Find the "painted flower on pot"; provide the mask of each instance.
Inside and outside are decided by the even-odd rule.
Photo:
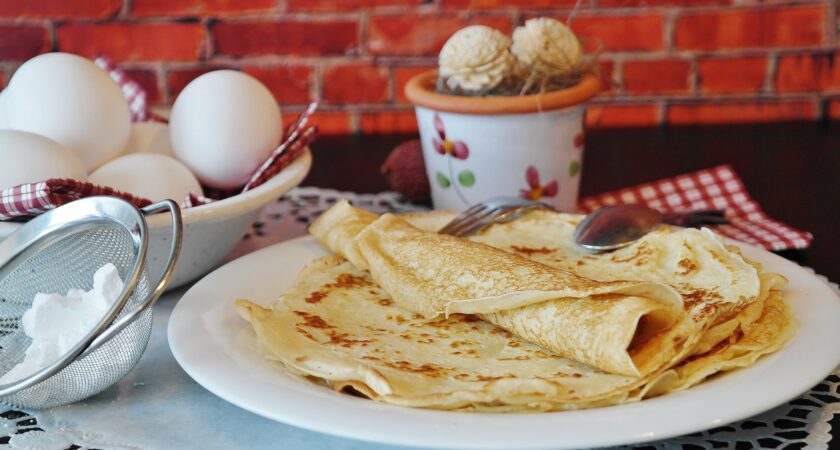
[[[580,132],[575,135],[573,143],[574,143],[574,147],[579,149],[583,147],[584,143],[584,132]]]
[[[464,141],[448,139],[444,124],[440,116],[435,114],[433,120],[438,137],[432,139],[433,147],[437,153],[447,158],[448,174],[438,171],[435,178],[438,183],[442,188],[447,189],[453,187],[461,200],[466,206],[471,204],[460,189],[459,186],[466,188],[472,187],[475,183],[476,179],[475,174],[470,170],[462,170],[456,175],[452,163],[452,159],[465,160],[470,156],[469,148]]]
[[[526,178],[529,188],[520,190],[520,195],[524,198],[535,201],[539,201],[544,197],[555,197],[559,191],[559,185],[556,179],[544,185],[541,185],[538,170],[533,166],[529,166],[526,170]]]
[[[569,165],[568,172],[570,177],[574,177],[580,173],[581,167],[580,156],[583,148],[584,142],[584,132],[580,132],[575,135],[573,142],[574,147],[577,153],[576,159],[572,160]]]
[[[469,155],[469,150],[467,146],[463,141],[457,140],[450,140],[446,139],[446,134],[444,125],[442,120],[438,114],[434,114],[434,125],[439,138],[433,138],[433,145],[437,153],[444,155],[449,155],[457,159],[466,160]]]

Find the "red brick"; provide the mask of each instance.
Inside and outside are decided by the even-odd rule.
[[[417,133],[418,127],[414,111],[384,111],[380,112],[362,113],[360,119],[360,131],[363,133],[379,134],[400,133]]]
[[[22,25],[0,25],[0,60],[12,60],[21,61],[26,60],[39,54],[50,50],[50,39],[48,30],[44,27],[32,25]]]
[[[649,104],[642,104],[638,105],[591,105],[587,107],[585,119],[586,127],[597,128],[624,127],[631,127],[654,126],[658,124],[658,120],[657,105]]]
[[[193,15],[212,14],[223,14],[273,11],[277,4],[277,0],[133,0],[130,13],[135,16]]]
[[[690,71],[690,64],[687,60],[669,59],[653,60],[625,61],[623,65],[624,88],[626,92],[639,94],[660,93],[684,93],[689,91],[688,79]]]
[[[196,78],[211,71],[228,69],[241,70],[253,76],[265,85],[270,90],[277,101],[282,105],[307,103],[310,99],[309,91],[312,75],[312,68],[305,66],[250,66],[238,67],[214,64],[195,68],[170,70],[166,77],[170,101],[174,100],[184,87]]]
[[[287,6],[289,10],[294,12],[301,11],[331,12],[340,11],[355,11],[360,9],[386,7],[403,8],[423,5],[427,3],[425,0],[287,0]]]
[[[716,5],[726,5],[731,4],[733,0],[598,0],[598,7],[641,7],[664,6],[693,6]]]
[[[311,123],[317,125],[320,134],[348,134],[354,131],[352,128],[351,114],[347,112],[316,112],[312,117]],[[299,113],[283,113],[283,123],[287,125],[292,123],[299,115]]]
[[[754,57],[728,57],[704,58],[699,61],[699,85],[701,92],[722,94],[731,93],[752,93],[759,92],[764,85],[767,68],[767,58],[762,56]]]
[[[781,92],[816,92],[824,90],[835,90],[840,89],[840,55],[833,53],[784,55],[779,59],[776,76],[776,91]]]
[[[2,0],[0,4],[0,17],[24,18],[59,19],[78,18],[103,18],[116,15],[122,8],[123,0]]]
[[[146,92],[146,99],[149,104],[159,104],[163,102],[163,96],[158,84],[157,74],[154,70],[136,69],[123,69],[130,78],[138,83]]]
[[[360,64],[341,65],[324,68],[323,79],[323,97],[325,101],[337,104],[368,103],[387,102],[388,72],[387,68]]]
[[[616,81],[613,77],[614,67],[613,61],[605,60],[599,60],[597,66],[601,83],[601,88],[602,90],[600,95],[607,95],[612,94],[616,85]]]
[[[222,22],[215,25],[212,30],[216,45],[216,50],[219,54],[233,56],[247,56],[277,54],[284,55],[318,56],[341,55],[351,52],[358,46],[358,23],[354,20],[303,21],[296,20],[275,22]]]
[[[601,46],[607,51],[633,51],[660,50],[664,48],[663,35],[664,17],[659,14],[644,14],[613,16],[594,16],[580,14],[573,19],[572,28],[579,36],[588,50],[592,50]]]
[[[375,55],[421,56],[437,55],[445,42],[453,33],[468,25],[480,24],[489,26],[507,34],[511,32],[511,19],[507,16],[479,16],[467,18],[458,15],[442,14],[424,15],[380,15],[371,17],[369,27],[368,50]]]
[[[443,7],[447,9],[502,9],[517,8],[540,9],[551,9],[561,7],[572,7],[576,5],[576,0],[443,0]]]
[[[214,70],[231,69],[234,67],[216,65],[204,66],[197,68],[179,69],[169,70],[166,76],[166,81],[169,103],[173,102],[184,88],[188,84],[193,80],[201,75]]]
[[[269,89],[280,104],[302,104],[310,102],[310,89],[312,77],[312,68],[305,66],[281,66],[262,66],[244,67],[243,70],[247,73],[253,76],[263,83]]]
[[[758,102],[680,104],[672,105],[668,108],[667,119],[670,124],[704,124],[745,123],[808,120],[814,120],[816,116],[816,107],[811,101],[768,102]]]
[[[407,82],[415,75],[436,68],[432,66],[428,66],[424,67],[397,67],[393,69],[394,85],[394,96],[396,101],[400,103],[410,103],[405,96],[404,89]]]
[[[835,120],[840,121],[840,99],[832,99],[828,102],[827,109],[827,115],[830,120]]]
[[[761,47],[782,47],[818,45],[825,41],[825,28],[826,12],[822,6],[806,6],[800,7],[757,9],[742,9],[722,11],[690,13],[678,18],[675,39],[676,46],[680,49],[691,50],[710,50]]]
[[[192,61],[201,58],[206,33],[203,25],[192,23],[140,24],[114,23],[104,24],[68,24],[59,26],[57,32],[58,50],[93,57],[100,53],[118,61],[135,60],[154,61],[158,60],[169,61]]]

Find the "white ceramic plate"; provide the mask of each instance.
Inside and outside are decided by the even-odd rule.
[[[800,395],[827,376],[840,363],[840,300],[825,283],[792,262],[762,250],[744,248],[745,255],[764,264],[767,271],[781,273],[791,281],[785,297],[801,326],[796,336],[784,349],[759,361],[752,367],[727,374],[688,390],[627,405],[579,411],[533,414],[491,414],[457,413],[395,407],[338,393],[285,375],[278,366],[262,359],[256,351],[254,333],[235,311],[231,302],[240,297],[268,306],[293,282],[299,270],[310,260],[327,253],[313,238],[305,237],[278,244],[245,256],[214,271],[192,287],[178,303],[171,316],[168,329],[169,341],[175,358],[190,376],[211,392],[244,409],[275,420],[311,430],[368,441],[409,446],[488,449],[541,448],[573,448],[627,444],[660,439],[711,428],[755,415]]]

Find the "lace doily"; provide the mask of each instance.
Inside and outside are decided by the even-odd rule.
[[[654,449],[785,448],[828,449],[832,429],[840,429],[840,368],[822,382],[800,397],[766,412],[743,421],[685,436],[655,442],[616,448]],[[264,209],[241,244],[234,252],[231,259],[262,247],[305,234],[306,227],[316,217],[340,199],[347,199],[356,205],[378,213],[421,210],[422,207],[404,202],[396,193],[358,194],[311,188],[297,188]],[[9,409],[0,405],[0,449],[73,450],[102,449],[127,450],[160,448],[155,444],[120,443],[121,431],[116,429],[84,429],[72,422],[74,406],[64,407],[60,415],[69,420],[54,420],[55,411],[34,412]],[[360,443],[335,438],[322,448],[358,448]],[[818,275],[827,284],[840,295],[839,286]],[[247,420],[264,420],[246,412],[241,411]],[[373,444],[360,444],[372,448],[387,448]],[[155,347],[146,351],[162,353],[161,348]],[[117,385],[104,393],[119,390]],[[161,333],[165,331],[157,328],[152,334]],[[207,392],[201,392],[206,396],[213,396]],[[213,424],[221,428],[225,424]],[[173,431],[179,426],[173,423]]]

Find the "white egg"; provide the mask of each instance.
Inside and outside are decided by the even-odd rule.
[[[156,153],[174,157],[174,153],[170,141],[170,137],[169,128],[166,124],[158,122],[139,122],[131,125],[128,142],[122,152],[123,154],[138,153]]]
[[[0,130],[8,129],[8,122],[5,105],[4,104],[4,97],[1,91],[0,93]]]
[[[119,157],[105,164],[90,174],[89,181],[96,184],[107,186],[154,201],[171,199],[179,203],[183,202],[189,193],[204,195],[198,181],[185,165],[171,157],[153,153],[136,153]]]
[[[75,55],[63,53],[48,53],[30,59],[16,71],[3,95],[10,128],[33,132],[53,139],[78,155],[89,172],[118,155],[128,140],[130,121],[130,111],[118,85],[106,72],[87,59]]]
[[[0,186],[0,190],[23,184],[44,181],[51,178],[69,178],[83,181],[87,180],[87,173],[82,162],[74,153],[52,140],[36,134],[14,130],[0,130]]]
[[[204,184],[215,188],[230,189],[244,185],[252,174],[280,143],[283,131],[279,106],[269,90],[257,80],[249,75],[231,70],[221,70],[204,74],[188,84],[175,101],[170,116],[171,141],[176,157],[186,164]]]

